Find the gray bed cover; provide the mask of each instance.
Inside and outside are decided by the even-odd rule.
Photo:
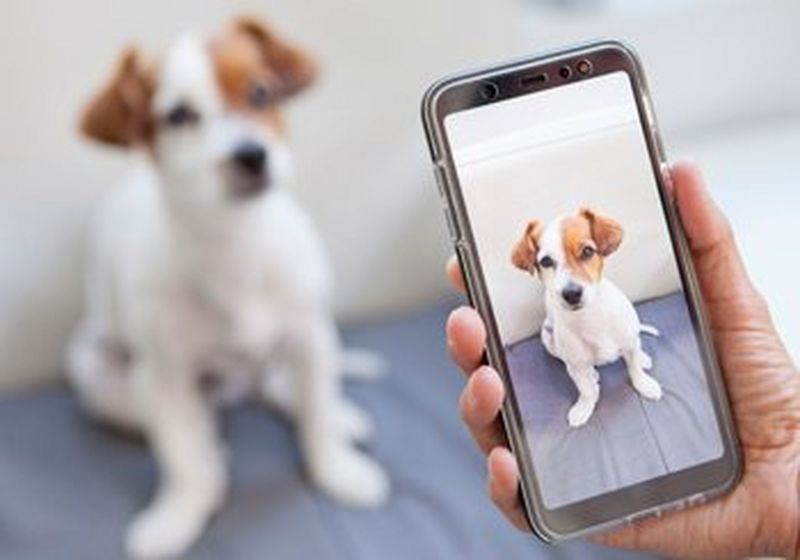
[[[348,392],[374,414],[379,432],[372,450],[388,468],[393,484],[393,496],[389,505],[375,512],[346,511],[313,492],[303,479],[297,447],[287,424],[255,403],[241,405],[225,415],[224,430],[231,454],[232,487],[226,504],[188,557],[194,559],[418,559],[572,558],[599,559],[647,557],[578,542],[552,548],[510,528],[490,505],[485,493],[485,464],[458,418],[457,398],[464,381],[447,359],[441,332],[449,305],[442,305],[404,318],[347,329],[344,336],[350,345],[379,349],[391,363],[390,375],[378,383],[348,386]],[[150,455],[143,445],[98,427],[86,420],[67,388],[59,387],[37,393],[0,400],[0,558],[17,560],[50,559],[106,560],[122,557],[121,541],[125,525],[152,493],[156,472]]]
[[[507,353],[508,364],[528,433],[528,441],[533,455],[545,502],[550,507],[557,507],[718,458],[722,449],[715,418],[683,294],[680,292],[636,305],[641,321],[659,328],[660,336],[641,335],[644,349],[653,359],[652,375],[662,384],[663,398],[655,403],[641,398],[631,386],[622,360],[600,368],[600,401],[587,424],[578,428],[568,427],[565,414],[578,395],[561,362],[546,352],[538,336],[524,340],[512,346]]]

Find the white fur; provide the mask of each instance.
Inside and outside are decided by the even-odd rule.
[[[211,515],[222,503],[228,484],[225,452],[217,430],[214,408],[200,388],[200,375],[211,371],[222,374],[223,386],[264,389],[264,395],[295,420],[309,475],[322,490],[348,506],[376,506],[388,497],[388,481],[380,465],[354,445],[354,439],[366,437],[372,431],[369,418],[340,394],[342,353],[329,306],[329,271],[325,253],[310,220],[284,188],[290,176],[288,149],[277,137],[244,117],[225,113],[213,79],[211,64],[199,40],[186,36],[171,49],[162,66],[155,102],[155,112],[164,113],[177,101],[189,101],[201,112],[202,122],[188,130],[158,131],[153,156],[140,159],[126,183],[115,190],[100,214],[92,240],[85,316],[73,339],[69,354],[70,378],[86,406],[95,416],[124,428],[143,431],[153,449],[161,476],[154,499],[134,520],[126,538],[126,552],[137,559],[181,555],[197,539]],[[235,142],[254,137],[268,147],[270,171],[268,191],[246,201],[232,200],[225,184],[224,166]],[[275,372],[277,392],[262,377],[268,369]]]
[[[604,277],[595,282],[587,282],[575,276],[566,263],[562,235],[562,223],[565,218],[561,217],[550,222],[540,235],[537,261],[548,255],[555,261],[555,267],[539,269],[545,288],[546,317],[541,330],[541,339],[548,352],[563,361],[570,377],[578,390],[578,399],[569,410],[567,418],[570,426],[580,426],[588,421],[599,398],[599,373],[595,367],[615,361],[621,357],[625,360],[632,386],[645,398],[657,400],[663,395],[660,384],[644,370],[652,368],[652,360],[641,348],[640,332],[658,335],[658,331],[653,327],[641,324],[633,305],[618,287]],[[562,290],[570,283],[579,284],[584,292],[580,309],[572,309],[562,298]]]

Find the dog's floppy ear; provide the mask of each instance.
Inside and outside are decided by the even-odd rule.
[[[538,240],[541,233],[541,223],[537,220],[533,220],[528,223],[522,236],[515,245],[512,252],[511,261],[518,268],[533,273],[536,269],[536,256],[538,252]]]
[[[139,54],[135,48],[129,47],[123,51],[110,81],[89,103],[81,117],[80,130],[89,138],[119,147],[129,147],[145,141],[150,137],[152,130],[150,106],[154,85],[152,73],[143,63]]]
[[[286,96],[291,96],[305,89],[313,83],[317,74],[317,67],[315,63],[306,53],[277,36],[267,25],[257,18],[249,16],[243,16],[234,20],[234,30],[243,33],[255,40],[262,53],[265,62],[278,76],[281,83],[281,95]]]
[[[616,251],[623,239],[624,232],[622,226],[616,221],[612,219],[587,208],[581,210],[580,214],[589,221],[592,237],[597,247],[597,253],[605,257]]]

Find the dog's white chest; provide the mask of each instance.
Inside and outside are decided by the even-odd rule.
[[[588,337],[583,341],[585,346],[585,351],[594,365],[602,365],[610,363],[619,359],[621,352],[619,342],[606,335],[592,337]]]
[[[312,224],[287,193],[275,192],[249,212],[211,223],[205,230],[177,229],[163,209],[156,182],[140,181],[109,206],[104,216],[101,277],[113,306],[113,329],[121,339],[134,346],[150,344],[149,340],[170,340],[170,345],[191,361],[205,363],[220,356],[254,363],[262,360],[295,331],[302,318],[326,309],[329,276],[324,252]]]
[[[252,298],[244,296],[230,305],[224,312],[219,339],[229,352],[239,355],[249,356],[252,360],[260,361],[277,350],[283,340],[287,338],[290,326],[284,305],[261,294],[252,294]]]
[[[608,364],[620,358],[623,348],[629,347],[634,339],[638,336],[639,322],[633,307],[626,299],[618,297],[617,290],[611,287],[605,287],[603,297],[589,308],[577,312],[564,309],[555,302],[549,302],[547,323],[552,334],[549,344],[551,353],[566,363],[592,366]]]
[[[296,329],[295,323],[299,317],[318,304],[319,296],[302,283],[300,279],[302,272],[293,268],[280,255],[272,251],[265,254],[257,250],[243,255],[227,255],[232,258],[210,259],[218,266],[217,270],[207,270],[198,278],[194,289],[197,296],[195,303],[197,322],[212,324],[216,334],[212,352],[234,356],[240,360],[245,359],[250,362],[263,362],[291,338]]]
[[[552,342],[549,344],[551,353],[566,363],[577,363],[587,365],[603,365],[614,361],[620,357],[620,345],[614,338],[602,332],[576,332],[573,325],[568,325],[555,319],[551,329]]]

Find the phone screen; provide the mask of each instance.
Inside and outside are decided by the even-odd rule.
[[[542,500],[547,508],[554,509],[713,461],[723,455],[724,448],[694,323],[628,74],[618,71],[566,85],[448,114],[444,123],[477,258],[504,351],[506,370],[515,395]]]

